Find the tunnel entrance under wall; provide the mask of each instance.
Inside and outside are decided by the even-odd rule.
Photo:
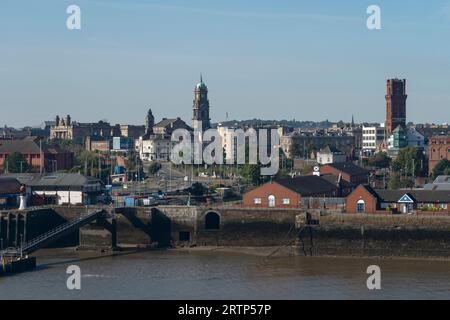
[[[171,220],[160,211],[156,209],[152,209],[151,214],[151,234],[152,242],[157,242],[159,247],[171,247]]]

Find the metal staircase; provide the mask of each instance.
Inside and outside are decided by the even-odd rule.
[[[63,237],[68,235],[82,227],[101,217],[106,217],[107,214],[105,210],[99,210],[85,215],[83,215],[76,219],[67,222],[25,243],[21,247],[15,248],[11,248],[1,251],[0,252],[0,256],[18,256],[30,254],[38,250]]]

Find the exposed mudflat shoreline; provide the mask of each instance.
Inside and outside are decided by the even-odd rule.
[[[223,246],[219,247],[215,246],[200,246],[198,247],[182,247],[169,249],[170,251],[191,253],[204,252],[218,252],[250,255],[264,257],[290,257],[295,256],[308,258],[310,256],[304,256],[303,254],[299,254],[298,248],[293,246],[277,247],[245,247]],[[415,260],[450,261],[450,257],[435,257],[429,256],[418,257],[396,256],[378,256],[356,255],[315,255],[314,258],[345,258],[352,259],[356,258],[390,260]]]
[[[244,247],[230,246],[207,246],[185,247],[162,248],[142,247],[130,246],[121,247],[119,251],[110,251],[86,249],[79,250],[75,247],[54,249],[44,249],[37,252],[38,262],[39,264],[39,257],[46,257],[63,258],[76,252],[85,258],[95,258],[110,257],[126,255],[145,252],[163,252],[195,254],[208,253],[221,254],[219,253],[255,256],[265,258],[279,258],[294,257],[311,258],[310,256],[306,256],[301,253],[297,247],[291,246],[275,247],[271,246],[267,247],[256,247],[248,246]],[[382,260],[386,261],[393,260],[418,261],[439,261],[450,262],[450,257],[441,257],[425,256],[421,257],[395,256],[388,255],[384,256],[352,255],[314,255],[312,258],[319,258],[354,259],[356,258]]]

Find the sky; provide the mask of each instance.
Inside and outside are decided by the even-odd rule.
[[[107,120],[113,124],[143,124],[148,108],[152,109],[157,121],[164,117],[180,117],[191,123],[193,91],[201,73],[209,89],[212,122],[234,119],[278,119],[350,121],[353,114],[356,122],[383,122],[385,117],[385,92],[386,78],[407,78],[407,121],[438,123],[450,122],[450,0],[411,1],[351,0],[343,1],[257,0],[158,0],[44,0],[40,1],[0,0],[0,125],[16,126],[38,125],[45,121],[70,114],[73,120],[83,122]],[[73,3],[81,8],[81,30],[68,30],[66,9]],[[367,30],[367,6],[373,4],[381,8],[381,30]]]

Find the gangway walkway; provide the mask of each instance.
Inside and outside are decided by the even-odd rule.
[[[86,215],[83,215],[76,219],[67,222],[25,243],[21,246],[16,248],[9,248],[0,252],[0,257],[7,256],[18,256],[27,255],[32,253],[40,249],[45,247],[51,243],[63,237],[68,235],[86,225],[99,218],[103,218],[107,216],[107,212],[104,210],[98,210],[93,212]]]

